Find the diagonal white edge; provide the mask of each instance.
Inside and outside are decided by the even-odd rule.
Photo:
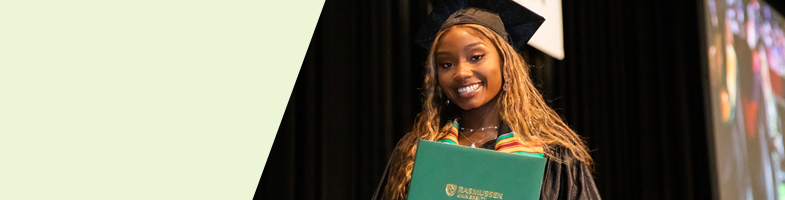
[[[559,60],[563,60],[565,56],[564,49],[563,27],[562,4],[561,0],[514,0],[517,2],[545,18],[545,21],[533,36],[528,44]]]

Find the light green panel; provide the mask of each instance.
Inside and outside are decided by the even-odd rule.
[[[50,1],[6,1],[0,4],[0,199],[251,199],[254,193],[324,1],[184,1],[170,0],[142,1]]]

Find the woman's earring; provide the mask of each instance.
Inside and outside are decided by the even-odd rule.
[[[507,91],[507,85],[508,85],[506,81],[503,85],[503,90],[506,91]]]
[[[448,106],[450,104],[450,100],[447,100],[446,103]]]

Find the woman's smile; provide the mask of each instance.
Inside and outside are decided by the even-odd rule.
[[[459,88],[457,89],[457,93],[462,97],[470,97],[478,92],[479,92],[480,89],[482,85],[482,83],[476,83],[468,85]]]

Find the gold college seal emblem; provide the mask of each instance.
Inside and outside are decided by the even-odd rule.
[[[452,184],[447,184],[446,186],[446,190],[445,190],[448,196],[453,196],[455,194],[457,187],[456,185]]]

